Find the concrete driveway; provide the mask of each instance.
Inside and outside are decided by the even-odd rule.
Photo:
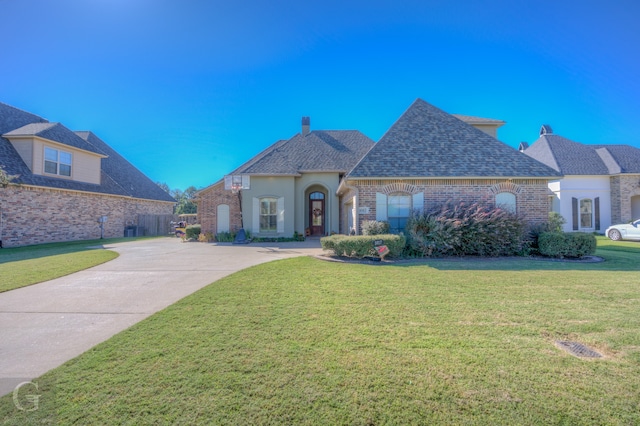
[[[216,280],[247,267],[278,259],[322,253],[318,239],[297,243],[277,243],[241,245],[223,244],[184,243],[174,238],[156,239],[104,245],[120,254],[118,258],[99,266],[64,277],[0,294],[0,396],[12,392],[17,384],[35,378],[75,357],[108,338]]]

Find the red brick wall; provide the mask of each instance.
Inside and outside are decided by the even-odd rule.
[[[123,237],[126,224],[136,224],[138,214],[161,215],[171,215],[173,211],[173,203],[136,199],[99,194],[30,187],[22,185],[0,188],[0,210],[2,214],[2,233],[0,237],[4,247],[10,247],[55,242],[93,239],[100,238],[100,228],[97,218],[106,214],[108,219],[104,226],[104,238]]]
[[[549,194],[546,180],[532,179],[515,179],[510,181],[493,179],[458,179],[424,180],[417,179],[413,180],[386,180],[382,181],[368,180],[350,181],[349,185],[358,188],[359,207],[369,207],[369,214],[356,215],[358,222],[357,227],[360,231],[360,223],[365,220],[376,220],[376,192],[388,194],[395,192],[406,192],[412,194],[419,192],[424,193],[424,208],[428,210],[430,206],[438,205],[450,201],[481,202],[495,203],[495,194],[502,192],[510,192],[516,194],[517,212],[524,217],[531,223],[539,223],[547,221],[550,207]]]
[[[229,205],[230,223],[230,230],[235,231],[242,227],[239,198],[237,194],[232,193],[232,191],[224,189],[224,182],[220,182],[211,186],[202,191],[198,194],[197,203],[198,221],[201,225],[201,232],[205,233],[209,232],[213,234],[217,234],[217,209],[218,205],[223,204]]]

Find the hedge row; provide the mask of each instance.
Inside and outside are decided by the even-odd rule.
[[[595,254],[597,242],[594,234],[578,233],[545,232],[540,234],[538,241],[539,249],[540,253],[545,256],[560,258],[578,258],[586,256]]]
[[[321,245],[324,250],[331,250],[337,256],[343,256],[359,258],[376,255],[373,243],[377,240],[382,240],[389,249],[388,257],[401,257],[406,243],[405,235],[383,234],[372,236],[357,236],[335,235],[321,238]]]

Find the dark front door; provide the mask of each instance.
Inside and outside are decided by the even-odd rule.
[[[325,220],[325,205],[324,194],[317,192],[313,192],[309,198],[309,208],[310,216],[309,220],[310,234],[312,236],[321,236],[325,235],[325,230],[324,226]]]

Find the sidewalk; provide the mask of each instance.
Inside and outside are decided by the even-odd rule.
[[[31,380],[75,357],[108,338],[203,287],[238,270],[274,260],[322,253],[319,240],[309,240],[297,243],[255,243],[247,245],[188,243],[172,238],[155,239],[113,244],[104,246],[121,254],[117,259],[90,269],[43,283],[21,288],[0,294],[0,395],[10,393],[18,383]]]

